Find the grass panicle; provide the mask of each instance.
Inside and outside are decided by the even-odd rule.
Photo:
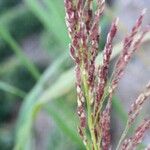
[[[113,95],[118,86],[118,84],[124,73],[124,71],[132,56],[139,48],[145,36],[149,29],[141,29],[142,24],[144,16],[146,10],[144,9],[141,14],[137,20],[130,33],[125,37],[123,41],[123,45],[121,53],[116,64],[110,80],[108,80],[108,73],[110,62],[111,57],[113,49],[113,40],[117,32],[118,18],[113,21],[109,32],[107,36],[106,43],[104,47],[103,54],[103,59],[102,63],[97,66],[95,62],[98,52],[101,34],[101,32],[99,29],[99,23],[103,14],[105,5],[105,0],[97,0],[97,7],[95,11],[93,5],[93,0],[79,0],[75,1],[69,0],[65,0],[66,19],[66,23],[68,28],[69,35],[71,39],[70,48],[70,54],[74,61],[76,66],[75,72],[76,72],[77,105],[77,111],[79,118],[80,122],[79,127],[79,133],[87,150],[109,150],[111,147],[111,136],[110,132],[111,124],[111,115],[112,101]],[[117,150],[121,149],[127,150],[135,148],[142,140],[145,132],[149,127],[149,120],[145,120],[137,129],[134,136],[129,139],[124,139],[127,135],[130,125],[138,114],[144,103],[146,99],[150,96],[149,91],[149,85],[147,91],[141,94],[140,95],[132,106],[128,116],[127,126],[124,131],[117,146]],[[130,141],[130,145],[126,146],[129,141]],[[104,101],[106,101],[106,105],[104,105]]]

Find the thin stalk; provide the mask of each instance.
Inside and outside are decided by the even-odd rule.
[[[94,132],[94,126],[92,117],[91,112],[90,98],[89,93],[89,88],[88,87],[86,74],[83,74],[82,79],[83,77],[83,84],[86,98],[87,106],[87,111],[88,121],[88,125],[92,140],[94,148],[94,150],[98,150],[97,143],[96,142],[96,138]],[[85,70],[84,71],[85,73]]]
[[[90,144],[89,142],[86,146],[86,150],[90,150]]]
[[[120,147],[128,132],[129,128],[129,121],[127,121],[125,128],[125,129],[122,134],[118,144],[116,150],[119,150]]]
[[[95,125],[98,118],[99,114],[102,109],[103,104],[105,100],[109,93],[108,92],[109,86],[111,83],[110,82],[110,80],[105,88],[104,93],[101,100],[100,101],[100,106],[97,112],[95,117],[94,124]]]
[[[26,97],[23,102],[19,115],[17,122],[16,131],[17,131],[16,135],[16,139],[14,149],[15,150],[19,147],[19,149],[23,150],[26,144],[27,144],[27,140],[25,140],[30,138],[30,136],[31,128],[33,123],[33,119],[31,115],[34,110],[35,109],[38,102],[39,97],[42,96],[43,92],[45,92],[46,91],[45,86],[53,76],[57,76],[59,73],[58,74],[59,69],[62,65],[63,62],[67,60],[68,56],[65,54],[61,55],[63,56],[58,57],[46,70],[42,75],[40,79],[36,84],[34,87]],[[52,96],[55,96],[49,90],[50,96],[49,98],[48,96],[48,100],[51,100],[57,98]],[[63,85],[63,88],[56,90],[56,86],[53,84],[56,94],[56,91],[64,91],[62,90],[66,88]],[[36,112],[36,113],[41,110],[39,108]],[[60,95],[58,96],[58,92],[57,95],[58,98]],[[63,81],[59,81],[57,82],[61,82]],[[57,87],[59,86],[57,83]],[[44,102],[42,106],[45,104]],[[69,82],[71,82],[70,79]],[[72,73],[72,70],[71,71]],[[64,79],[63,80],[64,82]]]

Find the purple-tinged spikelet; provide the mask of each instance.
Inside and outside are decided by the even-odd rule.
[[[113,38],[114,38],[117,31],[117,29],[118,19],[115,19],[111,26],[110,30],[108,34],[106,43],[104,48],[103,57],[103,64],[100,68],[99,66],[98,78],[98,82],[96,90],[95,110],[95,117],[96,115],[100,116],[100,112],[97,111],[99,111],[100,103],[101,103],[105,88],[107,82],[108,72],[110,60],[111,55],[112,51],[112,47]],[[100,122],[102,134],[102,146],[104,150],[107,150],[109,148],[110,140],[110,134],[109,132],[110,128],[109,123],[110,125],[110,109],[108,108],[106,108],[104,112],[101,115]]]
[[[81,77],[80,73],[81,74],[79,66],[77,64],[76,69],[76,80],[77,78],[76,82],[77,96],[77,113],[79,117],[80,121],[80,125],[78,129],[80,135],[85,144],[86,144],[85,127],[86,129],[86,116],[85,112],[84,105],[85,100],[81,85]]]
[[[126,137],[129,130],[131,126],[135,120],[143,106],[144,102],[146,101],[149,96],[150,98],[150,82],[149,82],[146,87],[146,88],[145,92],[141,93],[135,101],[131,106],[131,108],[128,114],[128,118],[127,122],[126,127],[120,139],[119,143],[117,147],[117,150],[118,150],[119,147],[121,147],[121,150],[131,150],[127,148],[129,148],[129,144],[131,149],[132,147],[133,149],[133,143],[131,146],[130,142],[131,144],[133,140],[133,138],[127,139],[124,138]],[[144,123],[146,121],[145,119]],[[140,128],[142,126],[141,124]],[[143,134],[144,136],[144,131]],[[140,129],[139,127],[138,129]]]
[[[144,137],[144,133],[149,129],[150,129],[150,119],[145,119],[141,125],[137,128],[134,135],[131,140],[132,146],[133,144],[132,148],[136,147],[137,145],[141,143]]]
[[[100,120],[101,130],[102,134],[101,132],[102,136],[102,146],[103,150],[109,150],[110,148],[111,137],[110,132],[110,110],[107,106],[103,112],[102,112]]]
[[[100,68],[99,66],[98,79],[98,84],[96,94],[96,101],[99,102],[101,99],[103,95],[105,86],[106,86],[107,79],[108,75],[108,71],[109,67],[110,59],[112,53],[113,43],[112,43],[114,38],[116,34],[118,21],[118,17],[112,24],[110,30],[108,34],[106,43],[104,48],[103,57],[103,64]],[[100,104],[96,105],[98,106]]]
[[[130,137],[129,139],[125,139],[122,145],[121,146],[120,150],[127,150],[128,146],[131,141]]]
[[[134,51],[135,52],[139,47],[139,46],[141,43],[144,36],[148,31],[149,30],[144,31],[144,33],[142,33],[139,39],[140,40],[134,41],[134,39],[138,32],[141,26],[145,12],[145,9],[144,9],[141,14],[139,18],[137,20],[133,28],[132,29],[131,33],[127,36],[125,37],[123,45],[123,49],[121,54],[116,64],[115,70],[113,76],[112,86],[112,90],[114,90],[117,86],[119,81],[123,74],[124,70],[128,63]]]
[[[76,29],[77,20],[75,11],[75,7],[72,1],[73,0],[65,0],[66,15],[66,22],[69,34],[71,38],[72,38]]]
[[[145,119],[139,126],[136,130],[134,135],[129,139],[126,139],[123,143],[121,147],[121,150],[131,150],[135,149],[138,145],[139,144],[141,143],[144,137],[145,132],[150,129],[150,119]]]
[[[150,95],[150,86],[148,85],[145,92],[141,93],[135,101],[131,106],[131,108],[129,112],[129,123],[132,123],[135,119],[139,113],[142,108],[144,103],[146,100]]]

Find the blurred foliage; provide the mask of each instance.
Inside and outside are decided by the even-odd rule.
[[[24,6],[20,5],[22,6],[18,5],[20,6],[15,6],[15,7],[10,9],[5,13],[1,15],[0,19],[2,24],[6,27],[16,40],[20,42],[22,38],[36,32],[39,32],[41,30],[42,26],[41,24],[36,18],[29,10],[29,9]],[[8,55],[12,54],[10,46],[8,46],[6,42],[1,38],[0,39],[0,62],[4,60]],[[3,51],[1,50],[2,48],[3,50]]]
[[[15,70],[10,73],[12,74],[8,74],[5,76],[0,78],[4,81],[6,81],[10,83],[10,84],[15,86],[19,88],[20,89],[21,89],[25,92],[29,92],[35,83],[35,80],[34,79],[30,74],[26,68],[22,66],[17,66],[19,67],[15,68]]]
[[[81,146],[83,150],[84,148],[77,133],[77,123],[78,121],[75,115],[74,116],[74,112],[76,112],[76,105],[75,100],[74,98],[74,103],[72,100],[73,96],[75,98],[75,96],[73,92],[69,92],[71,93],[65,95],[60,98],[56,99],[56,100],[51,102],[46,106],[44,107],[45,111],[49,114],[56,124],[56,127],[60,129],[57,130],[57,133],[59,130],[59,136],[61,133],[61,136],[66,137],[63,144],[62,140],[61,143],[57,144],[55,144],[53,145],[53,149],[57,149],[56,145],[61,149],[59,144],[64,145],[64,147],[68,147],[67,149],[76,149],[76,150],[81,148]],[[73,145],[74,145],[72,148],[70,147]],[[54,138],[52,141],[55,140]],[[56,141],[58,142],[57,139]],[[65,123],[64,121],[65,119]],[[66,143],[67,141],[67,145]],[[65,149],[67,148],[63,148]],[[52,137],[51,138],[52,140]],[[52,149],[52,146],[51,147]]]
[[[14,133],[12,132],[13,130],[8,129],[10,128],[1,128],[0,131],[0,146],[1,150],[11,150],[13,147],[13,142],[14,138],[13,140]]]
[[[4,121],[9,120],[10,116],[11,116],[14,102],[8,100],[9,95],[4,93],[4,91],[0,91],[0,96],[4,99],[2,100],[1,98],[0,103],[0,123],[2,123]],[[15,98],[13,97],[11,96],[11,98]]]
[[[10,8],[20,3],[22,0],[1,0],[0,3],[0,13],[3,13]]]

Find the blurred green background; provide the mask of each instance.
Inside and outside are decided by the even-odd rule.
[[[63,0],[0,0],[0,150],[71,150],[83,150],[84,148],[77,132],[77,127],[78,121],[76,117],[76,96],[74,86],[73,63],[69,56],[68,44],[69,40],[65,23],[65,17]],[[105,15],[103,17],[101,22],[102,30],[102,36],[100,48],[101,50],[103,48],[106,37],[107,30],[112,19],[113,14],[109,13],[113,8],[112,5],[112,1],[109,0]],[[124,123],[126,119],[126,114],[124,112],[120,102],[115,97],[114,107],[119,117],[120,117]]]

